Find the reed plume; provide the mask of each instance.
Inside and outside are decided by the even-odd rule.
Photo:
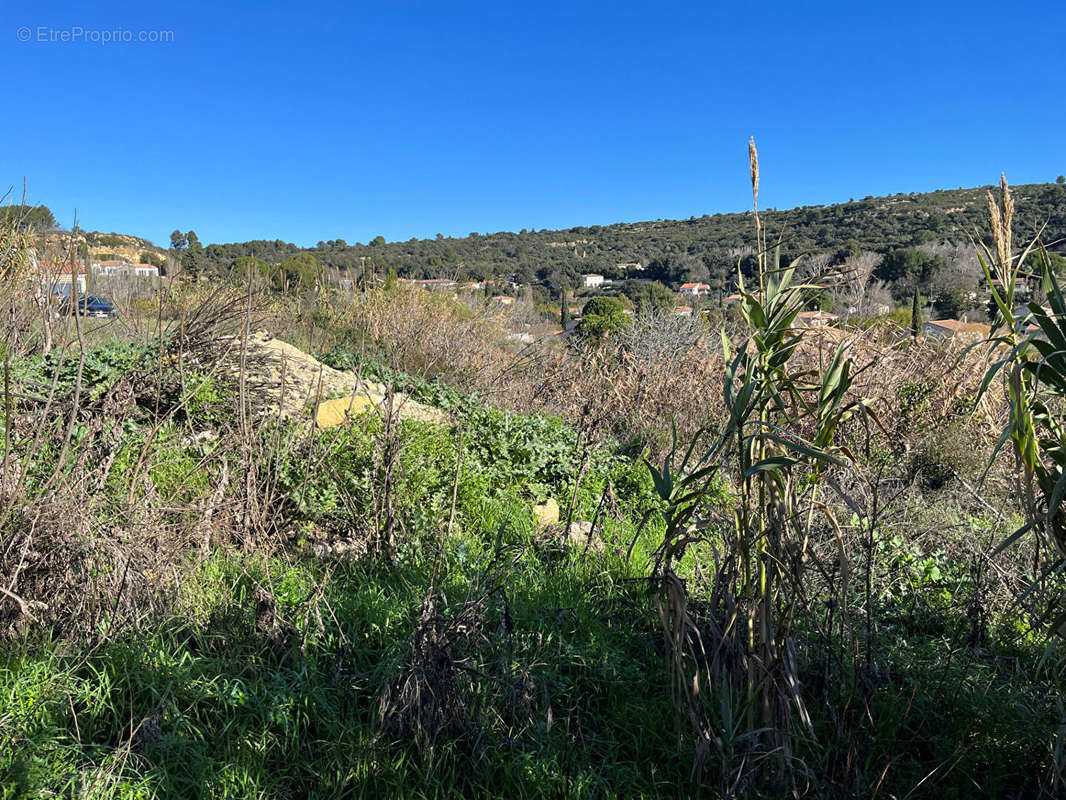
[[[1000,190],[1000,201],[998,205],[992,192],[988,190],[987,195],[991,230],[996,249],[998,260],[998,266],[1001,272],[1009,271],[1011,264],[1012,238],[1012,226],[1014,206],[1013,198],[1006,179],[1005,174],[1001,173]]]
[[[753,188],[753,201],[754,207],[757,212],[757,201],[759,182],[759,169],[757,148],[754,141],[754,137],[749,138],[749,145],[748,149],[752,188]]]

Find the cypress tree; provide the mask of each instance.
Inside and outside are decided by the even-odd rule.
[[[570,321],[570,316],[567,298],[566,285],[560,287],[560,295],[561,299],[560,304],[560,322],[563,329],[565,330]]]
[[[912,300],[911,325],[912,337],[917,338],[921,335],[923,324],[919,294],[917,287],[915,287]]]

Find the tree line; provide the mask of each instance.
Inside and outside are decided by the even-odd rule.
[[[394,272],[400,277],[484,280],[510,275],[521,284],[580,287],[582,274],[599,273],[610,279],[656,281],[674,289],[683,282],[705,282],[718,298],[732,290],[738,265],[748,273],[756,261],[750,213],[733,213],[669,220],[585,226],[556,230],[505,232],[387,242],[381,235],[364,244],[334,238],[306,248],[279,239],[203,244],[194,231],[174,231],[169,247],[186,274],[217,276],[246,272],[251,258],[255,270],[283,288],[312,283],[327,272],[353,277]],[[850,298],[875,288],[876,299],[897,303],[906,302],[916,288],[928,299],[938,298],[946,310],[956,311],[972,301],[973,288],[981,273],[972,256],[972,242],[983,237],[986,187],[864,198],[834,205],[765,210],[762,219],[785,263],[798,259],[812,273],[833,265],[846,265],[864,276],[866,283],[850,287]],[[1015,226],[1020,241],[1041,230],[1043,240],[1054,244],[1066,239],[1066,185],[1060,182],[1017,186],[1018,215]],[[38,228],[55,228],[55,218],[46,206],[9,206],[2,211]]]
[[[755,261],[750,214],[734,213],[670,220],[496,233],[387,242],[380,236],[365,244],[333,239],[305,248],[281,240],[199,245],[195,238],[183,252],[183,264],[200,273],[227,274],[239,259],[253,256],[275,266],[295,256],[310,255],[316,268],[360,274],[369,267],[381,275],[393,270],[401,277],[482,280],[513,274],[518,282],[578,286],[581,274],[598,273],[615,280],[636,278],[656,280],[668,285],[698,280],[724,292],[741,264],[743,270]],[[970,244],[984,227],[985,187],[865,198],[828,206],[812,206],[763,212],[763,221],[787,262],[799,258],[839,264],[869,251],[883,258],[872,278],[890,285],[896,301],[908,298],[917,281],[923,292],[931,292],[952,264],[938,248]],[[1043,227],[1043,240],[1053,242],[1066,238],[1066,186],[1056,183],[1017,186],[1018,209],[1017,233],[1023,240]],[[301,270],[290,261],[292,274],[307,274],[309,259]]]

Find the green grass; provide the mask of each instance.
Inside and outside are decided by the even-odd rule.
[[[655,794],[685,773],[654,635],[655,617],[637,570],[612,553],[604,557],[546,547],[537,540],[531,505],[550,495],[569,506],[576,464],[574,432],[557,419],[500,412],[469,398],[453,406],[457,429],[404,422],[395,502],[406,533],[394,563],[324,564],[313,559],[297,536],[291,555],[268,558],[218,553],[182,581],[177,608],[149,631],[92,647],[26,640],[0,660],[0,714],[5,740],[0,748],[0,797],[34,797],[50,791],[72,797],[222,797],[443,796],[453,791],[510,796],[634,796]],[[407,743],[379,736],[378,704],[383,691],[403,669],[423,597],[438,573],[443,614],[484,585],[496,588],[481,657],[527,676],[524,718],[479,711],[477,741],[444,743],[430,763]],[[301,436],[278,464],[289,513],[298,530],[341,535],[366,524],[376,477],[372,449],[382,426],[369,420],[319,435],[311,457]],[[576,516],[590,519],[608,479],[616,486],[623,517],[604,522],[607,542],[628,543],[639,511],[653,501],[645,469],[608,449],[599,449],[579,493]],[[192,472],[197,456],[169,423],[160,430],[148,451],[145,474],[164,497],[180,500],[202,491],[206,472]],[[124,432],[106,496],[121,499],[144,442],[143,428],[131,425]],[[268,590],[294,639],[281,645],[255,625],[256,588]],[[455,533],[441,546],[460,451]],[[478,681],[470,702],[496,698],[495,680]],[[657,529],[653,522],[642,536],[638,553],[650,552]],[[647,623],[638,631],[625,621],[635,613]],[[316,462],[314,480],[304,481],[310,457]],[[505,612],[513,630],[500,632]]]
[[[26,645],[0,660],[0,714],[7,743],[0,758],[0,781],[9,797],[32,797],[45,790],[90,797],[88,781],[107,772],[98,789],[101,796],[230,797],[430,796],[461,785],[471,792],[526,796],[633,796],[655,792],[657,769],[669,776],[684,773],[676,748],[668,700],[653,690],[662,683],[652,637],[619,623],[645,600],[598,566],[548,567],[529,551],[500,579],[515,628],[510,635],[493,634],[515,662],[532,664],[533,704],[542,718],[551,706],[558,723],[549,731],[544,723],[519,730],[487,729],[477,757],[461,744],[443,748],[430,768],[403,745],[375,740],[378,695],[406,656],[408,638],[430,576],[427,565],[343,567],[329,574],[317,563],[214,558],[192,577],[183,612],[147,635],[109,643],[88,656]],[[254,586],[270,586],[282,617],[299,629],[305,647],[279,648],[254,626]],[[492,554],[471,546],[461,559],[462,539],[455,543],[449,563],[469,563],[467,572],[453,571],[443,594],[460,597]],[[300,604],[320,585],[325,627],[307,619]],[[159,736],[130,733],[147,718]]]
[[[664,527],[648,470],[628,451],[609,442],[594,448],[578,492],[576,518],[591,519],[609,482],[618,506],[603,518],[604,553],[552,545],[536,528],[531,506],[549,496],[569,508],[579,462],[576,431],[556,418],[508,413],[440,386],[380,372],[418,399],[448,409],[455,424],[448,428],[406,421],[400,427],[394,506],[404,527],[392,560],[322,561],[310,554],[309,538],[349,536],[367,528],[381,479],[374,451],[382,426],[370,420],[317,434],[313,445],[294,427],[274,463],[290,538],[274,556],[221,548],[186,569],[166,616],[104,641],[51,641],[40,636],[9,643],[0,654],[0,800],[29,798],[580,797],[670,797],[698,795],[691,748],[679,740],[655,596],[644,577]],[[1037,667],[1043,649],[1030,633],[997,623],[986,647],[967,647],[966,596],[973,590],[968,564],[953,560],[949,541],[921,550],[887,530],[876,537],[876,668],[867,672],[856,656],[857,641],[824,635],[816,613],[798,624],[799,655],[816,737],[795,742],[815,793],[851,786],[855,795],[903,796],[924,780],[915,797],[1009,796],[1034,787],[1049,762],[1059,681]],[[428,596],[442,621],[472,620],[478,635],[457,639],[451,656],[469,665],[453,673],[456,708],[432,754],[394,727],[382,726],[378,710],[413,662],[412,641]],[[142,476],[168,504],[190,502],[211,485],[210,473],[193,469],[206,445],[185,444],[180,424],[166,424],[150,444]],[[147,433],[136,413],[127,418],[110,481],[93,508],[102,521],[120,506]],[[677,570],[687,580],[713,567],[710,548],[690,548]],[[993,522],[956,515],[958,528],[987,536]],[[727,510],[734,501],[724,483],[708,501]],[[275,612],[256,622],[264,592]],[[714,753],[703,785],[717,785]],[[455,526],[444,537],[456,485]],[[218,414],[219,397],[211,395],[202,407]],[[703,601],[692,579],[694,608]]]
[[[626,797],[691,795],[689,750],[678,744],[655,616],[643,584],[627,581],[626,565],[567,556],[560,562],[528,548],[515,559],[503,559],[476,536],[461,535],[447,546],[443,595],[455,608],[480,579],[502,588],[501,601],[491,605],[484,664],[505,657],[504,669],[524,670],[530,675],[529,717],[509,728],[505,707],[484,715],[476,739],[442,744],[430,764],[407,742],[378,737],[378,698],[409,656],[410,638],[433,566],[418,558],[389,568],[371,562],[330,568],[314,561],[216,555],[189,577],[176,614],[150,631],[92,648],[24,642],[0,658],[0,798],[30,798],[53,792],[66,797],[438,797],[463,795],[522,797]],[[870,738],[855,754],[869,778],[891,763],[886,785],[898,789],[914,785],[937,764],[954,764],[955,777],[939,787],[944,797],[964,797],[970,790],[1000,795],[1026,782],[1025,770],[1040,762],[1053,725],[1048,694],[1023,681],[1010,654],[967,654],[942,637],[901,634],[886,640],[886,674],[872,692]],[[299,634],[281,645],[255,626],[255,588],[267,588],[277,600],[278,616]],[[833,740],[826,709],[814,709],[822,741]],[[491,680],[475,681],[489,703],[499,703]],[[322,626],[306,602],[319,589]],[[514,623],[511,634],[500,630],[505,606]]]

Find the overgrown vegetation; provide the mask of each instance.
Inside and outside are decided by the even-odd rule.
[[[629,324],[570,339],[520,342],[494,307],[395,285],[336,291],[310,280],[271,285],[250,258],[227,285],[171,280],[156,297],[110,321],[53,316],[27,266],[34,233],[14,215],[0,228],[0,300],[3,304],[4,445],[0,500],[0,797],[600,796],[1057,797],[1063,789],[1064,670],[1055,632],[1061,621],[1061,381],[1066,309],[1049,263],[1012,248],[1006,184],[985,257],[990,283],[1030,264],[1041,268],[1051,308],[1028,307],[1041,337],[1002,295],[997,340],[966,350],[885,322],[863,329],[799,327],[796,314],[823,285],[774,245],[776,216],[753,214],[753,269],[739,275],[740,306],[706,324],[660,312],[651,294]],[[331,429],[315,427],[313,392],[304,415],[286,415],[259,396],[247,341],[260,327],[386,388],[383,402]],[[402,396],[443,410],[444,423],[404,418]],[[274,391],[296,391],[283,370]],[[609,322],[619,307],[598,303]]]

